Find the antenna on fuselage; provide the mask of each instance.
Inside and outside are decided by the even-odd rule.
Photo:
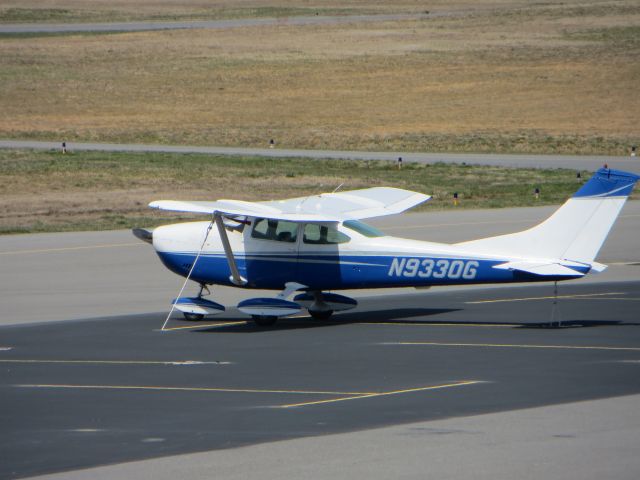
[[[314,195],[310,195],[308,196],[303,198],[301,202],[295,207],[298,212],[302,211],[302,208],[306,201],[316,197],[321,198],[322,198],[323,193],[319,193],[321,194]],[[344,182],[343,182],[334,189],[331,193],[335,193],[346,183]]]

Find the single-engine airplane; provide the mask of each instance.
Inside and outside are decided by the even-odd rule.
[[[162,226],[153,230],[133,229],[135,235],[153,245],[164,265],[175,273],[201,284],[198,296],[176,298],[172,305],[190,321],[226,311],[226,307],[202,296],[211,284],[281,291],[272,297],[243,299],[237,306],[240,311],[251,316],[258,325],[271,325],[280,317],[296,314],[304,308],[316,319],[328,319],[334,312],[356,308],[356,300],[332,291],[346,289],[405,287],[425,287],[435,285],[496,283],[568,280],[603,271],[607,267],[594,260],[618,215],[640,176],[627,172],[602,168],[550,217],[538,225],[521,232],[453,244],[432,243],[389,236],[360,221],[368,218],[400,213],[429,199],[429,195],[396,188],[380,187],[316,195],[279,201],[249,202],[235,200],[201,201],[154,201],[148,205],[156,209],[209,215],[212,220]]]

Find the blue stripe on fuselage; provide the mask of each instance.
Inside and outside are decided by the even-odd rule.
[[[316,290],[330,290],[362,288],[405,287],[435,285],[561,280],[573,277],[543,277],[525,273],[491,268],[504,261],[464,258],[416,257],[406,256],[360,255],[301,255],[266,254],[262,255],[236,255],[236,262],[241,276],[249,280],[247,287],[265,289],[282,289],[286,282],[297,282]],[[230,281],[231,272],[224,254],[201,254],[191,278],[197,282],[213,284],[232,285]],[[157,252],[163,262],[171,271],[186,277],[196,256],[192,253],[179,253]],[[576,269],[585,274],[590,268]]]

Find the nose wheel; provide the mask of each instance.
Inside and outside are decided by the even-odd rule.
[[[184,319],[187,321],[199,321],[203,320],[205,316],[204,314],[188,312],[183,312]],[[207,294],[211,293],[207,285],[201,282],[199,292],[196,299],[202,299],[204,290]]]

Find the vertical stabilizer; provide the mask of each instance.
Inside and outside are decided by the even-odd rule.
[[[511,234],[465,242],[457,244],[475,252],[530,258],[546,258],[566,260],[588,264],[593,262],[624,204],[640,176],[627,172],[602,168],[550,217],[540,224],[528,230]]]

